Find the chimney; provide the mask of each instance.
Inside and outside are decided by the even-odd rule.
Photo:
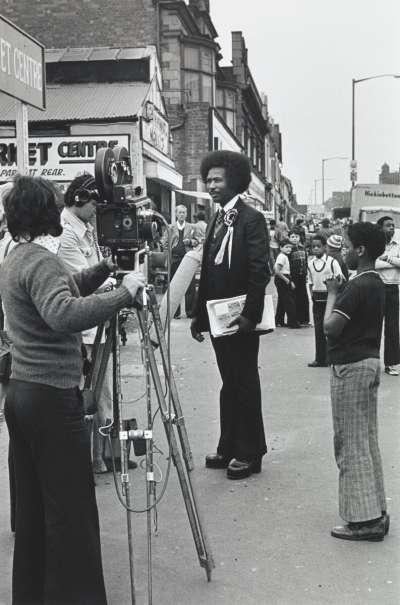
[[[206,11],[208,14],[210,11],[210,4],[209,0],[189,0],[189,6],[195,8],[196,8],[200,11]]]
[[[233,71],[236,81],[240,84],[244,85],[246,81],[247,52],[244,39],[241,31],[232,31],[232,59]]]

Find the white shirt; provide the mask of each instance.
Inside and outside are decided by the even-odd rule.
[[[333,275],[336,277],[339,276],[343,276],[340,266],[336,259],[333,258],[325,254],[320,258],[314,257],[308,261],[308,272],[309,282],[312,286],[313,291],[323,292],[327,292],[325,281]]]
[[[227,212],[233,208],[237,202],[240,196],[238,195],[237,195],[228,202],[223,207],[221,206],[218,212],[219,212],[222,210],[223,210],[225,214]]]
[[[287,276],[291,275],[290,274],[290,266],[289,259],[287,255],[281,252],[280,252],[277,257],[275,264],[274,269],[279,271],[283,274]]]

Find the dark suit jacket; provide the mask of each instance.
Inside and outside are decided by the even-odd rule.
[[[218,269],[218,298],[226,298],[246,294],[246,300],[242,315],[256,324],[260,322],[263,313],[265,289],[270,279],[270,272],[268,263],[269,252],[266,222],[262,214],[247,204],[240,198],[235,206],[238,211],[238,216],[234,225],[232,246],[231,265],[229,269],[228,264],[228,246],[227,246],[222,264]],[[212,241],[216,216],[209,223],[205,239],[201,272],[195,315],[199,331],[209,330],[206,302],[208,298],[210,272],[219,246],[214,246]],[[224,225],[216,242],[220,244],[227,229]]]

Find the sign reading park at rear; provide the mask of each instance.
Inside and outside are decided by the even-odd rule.
[[[86,172],[94,175],[94,165],[97,150],[102,147],[111,147],[122,146],[130,150],[129,134],[112,134],[104,136],[100,135],[54,137],[30,137],[28,146],[29,158],[29,176],[39,176],[56,181],[71,181],[79,174]],[[15,138],[0,138],[0,181],[11,181],[17,173],[17,150]]]
[[[0,15],[0,90],[24,103],[43,109],[45,108],[45,67],[44,48],[41,44]]]

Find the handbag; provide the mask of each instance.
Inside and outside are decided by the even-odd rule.
[[[83,364],[84,384],[81,393],[84,412],[85,416],[90,416],[96,414],[98,410],[98,404],[92,382],[93,382],[94,371],[98,352],[101,340],[103,329],[98,328],[96,334],[92,352],[92,356],[89,361],[85,347],[82,343],[82,354]]]

